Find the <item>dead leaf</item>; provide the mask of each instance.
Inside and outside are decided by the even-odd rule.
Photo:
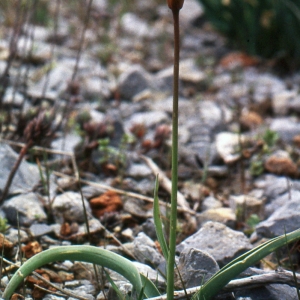
[[[120,211],[122,209],[123,205],[122,201],[120,197],[116,192],[112,191],[108,191],[96,198],[91,199],[90,201],[90,205],[92,209],[93,215],[97,217],[97,218],[101,217],[104,213]]]

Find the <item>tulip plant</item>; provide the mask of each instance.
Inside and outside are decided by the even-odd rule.
[[[138,299],[146,299],[156,297],[156,299],[162,299],[159,292],[153,283],[147,278],[140,274],[132,262],[116,254],[100,248],[91,246],[62,246],[44,251],[34,256],[24,263],[12,277],[2,296],[3,299],[7,300],[11,297],[18,286],[32,271],[46,264],[57,261],[70,260],[82,261],[100,265],[113,270],[122,275],[130,281],[138,295]],[[167,300],[174,300],[174,276],[177,214],[177,185],[178,145],[178,92],[179,70],[179,12],[183,5],[184,0],[167,0],[168,5],[172,12],[174,23],[174,72],[173,95],[172,164],[172,183],[171,204],[170,233],[169,246],[167,243],[164,236],[162,223],[160,217],[158,195],[158,179],[156,179],[154,198],[154,217],[157,235],[160,244],[167,263]],[[201,286],[199,281],[199,288],[198,292],[194,294],[192,300],[209,300],[219,292],[228,282],[236,277],[243,271],[257,262],[267,255],[280,247],[296,240],[300,238],[300,229],[279,237],[270,240],[263,244],[258,246],[237,258],[224,267]]]

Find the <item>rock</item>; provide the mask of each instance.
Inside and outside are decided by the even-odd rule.
[[[240,123],[242,128],[246,130],[252,130],[256,128],[262,124],[263,122],[263,120],[261,116],[257,113],[253,111],[249,111],[247,112],[242,112],[242,114],[240,118]]]
[[[129,67],[124,73],[123,72],[119,78],[118,89],[121,97],[122,97],[130,101],[133,97],[149,87],[150,76],[141,66],[137,65]]]
[[[153,77],[150,84],[151,88],[155,90],[156,91],[164,92],[168,93],[172,93],[173,81],[173,68],[171,67],[162,70],[156,73]],[[181,80],[179,82],[179,92],[180,96],[182,94],[182,90],[183,88]]]
[[[297,293],[297,289],[288,285],[284,284],[272,284],[268,285],[260,286],[250,289],[245,288],[235,292],[235,299],[240,300],[262,300],[266,299],[271,300],[284,300],[282,299],[291,300],[297,300],[298,298]]]
[[[229,197],[229,204],[231,208],[235,213],[237,216],[243,220],[247,220],[251,215],[255,214],[259,216],[259,217],[263,217],[264,211],[264,201],[248,195],[244,195],[234,196],[233,195]]]
[[[270,130],[275,131],[279,134],[279,136],[283,141],[287,143],[291,143],[295,135],[296,136],[300,131],[300,123],[295,118],[291,117],[287,117],[285,118],[278,118],[271,120],[270,126]]]
[[[160,123],[168,121],[168,117],[166,113],[161,111],[162,112],[157,111],[157,112],[152,111],[150,112],[138,112],[133,115],[132,116],[127,122],[126,120],[125,127],[129,130],[133,125],[138,124],[142,124],[147,128],[153,127],[156,125],[160,124]]]
[[[152,210],[148,208],[147,207],[141,200],[133,198],[128,198],[124,204],[124,211],[125,211],[136,217],[141,218],[147,219],[148,218],[153,217]]]
[[[56,196],[52,203],[52,207],[53,213],[57,223],[70,222],[77,222],[82,223],[85,221],[84,214],[82,199],[80,193],[70,192],[66,192],[62,194],[57,196]],[[89,217],[91,213],[91,209],[86,199],[83,199],[88,217]]]
[[[190,288],[198,286],[204,283],[211,277],[220,269],[217,263],[213,257],[209,253],[193,248],[185,248],[180,254],[178,266],[178,271],[175,277],[175,286],[182,288]],[[183,280],[183,286],[181,285]],[[179,278],[178,272],[180,274]]]
[[[32,189],[36,185],[37,185],[40,179],[38,167],[27,162],[23,160],[18,169],[15,175],[9,190],[9,194],[14,194],[18,193],[27,192]],[[11,171],[12,166],[14,165],[19,155],[13,151],[10,146],[6,145],[7,144],[0,143],[0,159],[1,163],[0,182],[0,189],[3,190],[5,186],[8,177]]]
[[[92,296],[94,295],[96,291],[95,286],[93,283],[88,280],[74,280],[72,281],[66,281],[64,285],[65,285],[65,288],[69,290],[76,295],[86,298],[88,300],[92,300],[96,299]],[[69,297],[68,300],[74,299],[75,300],[76,298]]]
[[[30,235],[33,237],[39,237],[48,234],[52,232],[52,228],[49,225],[45,224],[32,224],[29,229],[30,231]]]
[[[297,229],[300,227],[300,199],[298,199],[289,201],[281,207],[274,212],[268,219],[264,221],[259,223],[256,227],[256,231],[258,235],[266,237],[271,238],[288,233]]]
[[[153,269],[147,265],[139,262],[134,261],[133,263],[138,270],[140,274],[142,274],[153,282],[155,283],[155,284],[158,288],[162,288],[165,287],[165,280],[160,274],[158,271]]]
[[[193,201],[199,201],[205,196],[209,195],[210,191],[206,186],[200,183],[196,183],[191,181],[185,181],[181,190],[181,191],[185,198],[189,198]]]
[[[212,196],[208,196],[210,197],[206,197],[202,202],[201,209],[203,211],[211,209],[214,209],[222,207],[222,203],[218,200]]]
[[[151,265],[152,266],[156,267],[164,260],[163,256],[159,253],[154,242],[147,235],[142,232],[138,234],[138,236],[134,239],[133,243],[134,247],[133,252],[134,256],[139,262]]]
[[[209,221],[219,222],[224,224],[227,226],[234,228],[235,226],[236,220],[236,216],[234,212],[231,208],[219,207],[220,208],[215,208],[206,210],[198,214],[197,214],[196,218],[197,222],[197,227],[199,228],[205,223]]]
[[[1,233],[0,234],[0,245],[1,249],[4,249],[4,251],[10,251],[13,247],[13,243],[8,239]]]
[[[93,77],[88,77],[83,79],[83,83],[84,81],[82,92],[85,97],[91,99],[107,98],[109,97],[111,93],[109,84],[107,80],[103,79],[99,76],[91,76]]]
[[[293,190],[291,190],[283,194],[279,195],[275,198],[265,205],[265,216],[269,217],[272,214],[280,208],[290,201],[295,200],[296,200],[300,202],[300,191],[291,189]]]
[[[73,133],[67,133],[67,134],[60,138],[54,140],[51,144],[51,148],[55,150],[69,152],[73,153],[76,146],[80,143],[81,139],[77,134]],[[57,158],[62,158],[62,155],[56,155]]]
[[[143,164],[142,164],[134,163],[136,164],[131,164],[126,172],[126,175],[129,176],[136,178],[144,178],[149,176],[152,175],[152,171],[151,170],[147,165]]]
[[[13,197],[6,201],[4,203],[1,208],[5,213],[6,217],[10,224],[17,226],[18,225],[17,214],[18,212],[19,216],[19,226],[29,226],[35,222],[42,222],[47,220],[47,216],[40,201],[38,196],[34,193],[29,193],[27,194],[22,194],[18,196]]]
[[[155,36],[155,32],[153,28],[149,27],[149,25],[145,21],[134,14],[132,13],[126,13],[122,16],[121,21],[121,25],[124,31],[128,34],[135,36],[139,38],[151,37]]]
[[[269,174],[265,176],[265,180],[263,185],[264,191],[264,195],[267,199],[267,202],[269,202],[273,199],[277,198],[278,196],[283,194],[285,193],[292,188],[292,185],[289,180],[288,181],[286,177],[280,177]]]
[[[299,174],[297,165],[291,160],[291,158],[285,155],[284,156],[275,154],[268,157],[264,164],[265,169],[269,172],[278,175],[283,175],[292,177],[296,177]]]
[[[199,88],[200,84],[204,82],[205,79],[206,81],[206,76],[204,72],[199,69],[196,65],[195,61],[192,59],[188,59],[180,62],[179,78],[183,81],[183,82],[196,84]]]
[[[186,26],[190,24],[193,24],[195,21],[197,19],[203,15],[203,10],[201,5],[198,4],[200,3],[194,0],[186,0],[180,12],[181,14],[181,19],[182,25]]]
[[[223,132],[216,135],[216,148],[220,156],[224,161],[227,164],[233,163],[239,159],[241,155],[242,154],[236,150],[239,148],[240,141],[244,141],[244,137],[241,135],[229,132]]]
[[[21,107],[24,101],[24,97],[21,93],[15,92],[12,88],[8,88],[5,93],[3,100],[3,104],[6,105],[8,105],[14,107]]]
[[[108,2],[107,0],[94,0],[92,4],[93,8],[96,10],[101,11],[99,12],[103,11],[106,11],[108,5],[107,1]]]
[[[45,98],[54,101],[58,100],[58,95],[66,91],[67,87],[68,80],[72,79],[72,68],[74,65],[74,60],[65,59],[58,62],[51,70],[49,73],[49,77],[44,76],[38,81],[34,84],[29,86],[27,93],[28,96],[35,99],[39,99],[43,96],[45,86],[47,87],[45,95]]]
[[[188,248],[194,248],[205,251],[212,255],[219,265],[221,267],[225,265],[233,259],[253,248],[248,239],[243,233],[235,231],[218,222],[213,222],[209,221],[203,225],[203,227],[194,234],[179,244],[176,249],[179,253]]]
[[[61,297],[51,294],[47,294],[44,298],[43,296],[43,300],[65,300],[65,297]]]
[[[289,105],[290,101],[296,97],[297,93],[295,90],[284,90],[280,92],[273,95],[272,100],[272,104],[274,113],[277,115],[285,115],[288,113],[289,109]]]
[[[142,228],[143,232],[153,240],[157,240],[156,230],[153,218],[149,218],[142,224]]]
[[[9,228],[5,235],[5,237],[15,245],[19,243],[19,233],[20,235],[20,241],[23,243],[27,242],[29,239],[28,234],[23,230],[18,231],[18,229],[10,228]]]

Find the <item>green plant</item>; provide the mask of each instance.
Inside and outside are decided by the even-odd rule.
[[[96,247],[86,246],[62,246],[44,251],[36,255],[24,263],[12,277],[2,296],[6,300],[8,300],[22,280],[34,270],[45,264],[57,261],[68,260],[76,260],[98,264],[106,268],[109,268],[121,274],[131,282],[138,295],[138,299],[160,296],[154,284],[145,277],[139,274],[133,263],[117,254]],[[157,235],[163,254],[167,261],[167,300],[174,299],[174,278],[175,256],[177,217],[177,171],[178,149],[178,90],[179,56],[179,11],[183,4],[184,0],[168,0],[168,4],[173,13],[174,21],[174,34],[175,38],[174,57],[173,116],[172,147],[172,182],[171,205],[169,244],[165,239],[160,214],[158,196],[158,177],[156,180],[154,199],[154,217]],[[300,238],[300,229],[279,237],[274,238],[260,245],[235,259],[224,267],[199,288],[199,291],[193,296],[192,300],[209,300],[219,292],[228,282],[236,277],[244,270],[257,262],[267,255],[280,247],[296,240]],[[109,154],[109,140],[105,140],[100,147]]]
[[[252,157],[252,160],[250,166],[250,173],[254,176],[258,176],[262,174],[264,170],[264,164],[263,159],[264,155],[268,154],[272,151],[271,150],[275,145],[279,138],[279,137],[278,133],[269,129],[267,129],[264,133],[262,137],[263,144],[261,149],[257,154]]]
[[[284,57],[298,66],[300,66],[300,40],[294,38],[300,34],[300,2],[297,0],[266,0],[262,1],[258,0],[199,0],[203,6],[205,14],[214,27],[226,37],[231,45],[246,52],[251,55],[257,55],[265,58]]]
[[[134,142],[134,138],[131,136],[127,134],[123,134],[119,146],[119,148],[116,148],[110,145],[110,139],[108,138],[99,139],[98,142],[99,145],[98,150],[101,152],[102,156],[100,159],[100,163],[104,163],[113,162],[117,167],[120,165],[124,166],[126,162],[126,153],[125,153],[129,145]]]
[[[1,233],[5,233],[6,231],[9,227],[7,224],[7,219],[5,218],[0,217],[0,231]]]

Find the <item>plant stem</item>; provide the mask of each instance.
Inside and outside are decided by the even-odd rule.
[[[178,101],[179,61],[179,51],[180,53],[179,44],[180,40],[179,35],[179,10],[172,9],[174,24],[174,63],[173,86],[173,105],[172,128],[172,179],[171,202],[170,231],[169,238],[169,256],[167,268],[167,300],[173,300],[174,294],[174,272],[175,260],[176,238],[177,216],[177,201],[178,179]]]

